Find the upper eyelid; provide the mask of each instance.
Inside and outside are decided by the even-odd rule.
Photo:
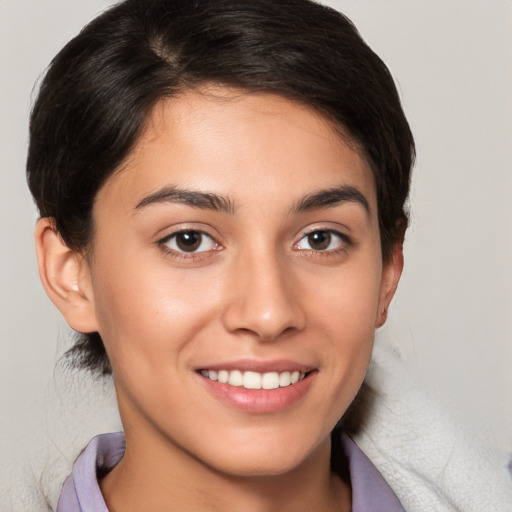
[[[219,240],[219,236],[213,234],[207,230],[199,227],[195,227],[187,225],[176,228],[174,228],[170,231],[164,230],[161,231],[166,232],[166,234],[162,236],[158,236],[156,242],[158,243],[162,243],[167,240],[180,233],[193,232],[199,233],[207,236],[212,239],[217,243],[221,244]]]
[[[328,227],[313,227],[315,228],[307,229],[303,230],[299,236],[298,240],[300,240],[306,236],[316,232],[324,231],[335,234],[346,240],[351,240],[351,236],[339,229]]]
[[[331,231],[343,233],[347,233],[347,237],[352,230],[349,224],[342,222],[341,219],[331,219],[333,220],[325,219],[311,222],[303,225],[306,226],[302,228],[297,232],[308,233],[318,231]]]
[[[181,231],[176,231],[162,238],[157,241],[157,245],[162,246],[166,246],[171,250],[175,252],[182,252],[172,248],[167,246],[167,245],[174,237],[182,233],[193,232],[199,233],[203,236],[207,237],[214,243],[215,250],[220,250],[217,248],[221,248],[224,246],[218,242],[216,238],[205,232],[197,230],[179,230]],[[196,251],[188,253],[189,254],[197,254],[205,252],[210,252],[208,251]],[[186,251],[182,254],[187,254]]]
[[[204,231],[199,230],[195,229],[183,229],[175,231],[174,231],[165,236],[161,238],[160,238],[159,242],[163,241],[168,240],[177,235],[184,233],[198,233],[202,235],[204,235],[216,241],[215,237]]]
[[[318,227],[316,226],[312,228],[307,228],[303,231],[303,235],[305,235],[321,231],[325,231],[330,232],[343,234],[339,229],[328,227],[324,227],[320,226]]]

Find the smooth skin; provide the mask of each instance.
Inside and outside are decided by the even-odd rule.
[[[316,111],[280,96],[212,86],[159,102],[153,110],[144,131],[129,157],[98,193],[93,210],[95,232],[87,257],[73,252],[63,244],[50,219],[42,218],[35,229],[40,272],[46,291],[74,330],[101,333],[113,368],[115,385],[127,443],[126,453],[119,465],[100,482],[110,512],[228,511],[265,512],[269,511],[350,510],[351,489],[329,470],[331,430],[353,400],[367,371],[376,328],[383,324],[403,267],[401,243],[385,265],[382,261],[375,186],[368,163],[353,144]],[[270,413],[247,409],[217,396],[199,370],[243,361],[263,365],[276,360],[309,367],[306,392]]]

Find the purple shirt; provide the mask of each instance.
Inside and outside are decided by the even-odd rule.
[[[125,450],[125,441],[123,432],[117,433],[103,434],[93,438],[74,464],[71,475],[65,481],[57,506],[57,512],[109,512],[107,508],[99,487],[97,479],[97,470],[109,471],[121,460]],[[349,437],[342,436],[342,446],[349,463],[350,477],[352,488],[352,512],[405,512],[395,495],[376,468],[365,455]]]

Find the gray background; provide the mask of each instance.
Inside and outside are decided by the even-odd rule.
[[[412,225],[407,237],[405,273],[387,325],[378,334],[379,342],[391,344],[427,390],[448,407],[454,416],[475,428],[498,447],[512,451],[512,95],[512,2],[504,0],[421,0],[326,1],[352,18],[365,38],[389,66],[398,83],[419,149],[411,197]],[[82,437],[119,425],[108,384],[90,382],[86,376],[63,376],[54,370],[57,359],[69,345],[68,330],[44,294],[37,275],[32,236],[36,213],[25,184],[24,165],[27,142],[27,120],[35,82],[54,54],[89,20],[110,2],[95,0],[0,0],[0,461],[0,482],[13,490],[26,478],[37,478],[39,460],[48,460],[49,447],[61,436],[68,444],[83,443]],[[26,458],[34,459],[32,475],[25,465]],[[0,510],[18,509],[12,502]],[[106,399],[90,399],[105,392]],[[72,433],[81,429],[81,437]]]

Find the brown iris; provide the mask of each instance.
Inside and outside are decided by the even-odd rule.
[[[175,234],[176,240],[176,244],[179,249],[185,252],[192,252],[196,251],[199,247],[202,241],[202,234],[198,232],[194,231],[188,231]]]
[[[326,231],[316,231],[309,234],[308,237],[308,242],[311,249],[320,251],[328,248],[331,242],[332,237],[330,232]]]

